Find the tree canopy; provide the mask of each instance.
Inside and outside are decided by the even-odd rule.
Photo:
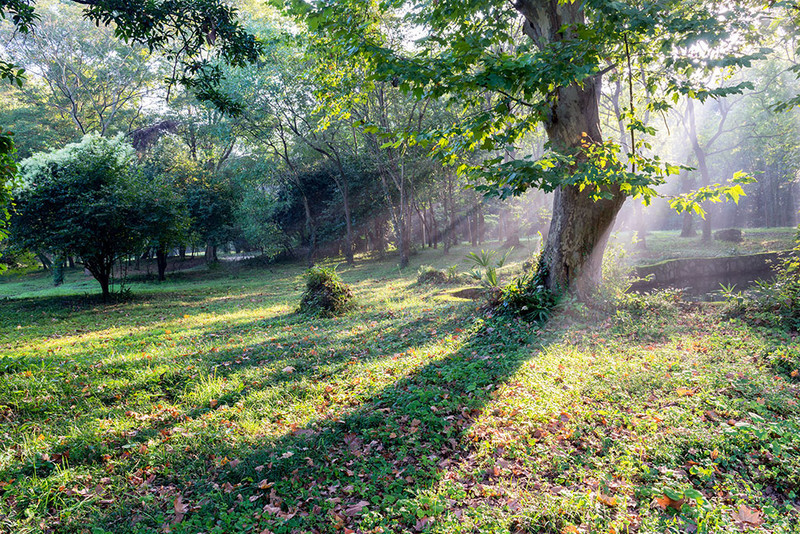
[[[108,139],[88,134],[82,141],[52,152],[39,154],[21,162],[21,185],[15,193],[16,201],[12,219],[13,240],[21,246],[34,250],[66,255],[75,255],[100,284],[104,299],[109,297],[112,270],[116,261],[125,255],[139,252],[148,241],[154,240],[166,247],[171,236],[180,230],[169,230],[182,225],[177,203],[168,203],[172,199],[150,183],[142,182],[134,166],[134,150],[120,138]]]

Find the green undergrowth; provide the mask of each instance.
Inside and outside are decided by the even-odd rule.
[[[684,304],[676,294],[631,297],[612,310],[563,301],[542,326],[488,312],[478,303],[450,296],[458,287],[416,283],[419,264],[445,269],[453,259],[430,250],[401,274],[393,262],[362,261],[338,269],[360,306],[338,317],[314,318],[294,313],[304,287],[303,268],[291,265],[200,274],[136,292],[133,300],[106,305],[89,298],[46,293],[43,279],[14,280],[39,296],[0,302],[0,533],[254,533],[505,532],[526,533],[799,532],[800,458],[800,343],[788,332],[725,318],[717,308]]]

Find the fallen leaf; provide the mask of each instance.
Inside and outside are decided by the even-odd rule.
[[[283,373],[292,374],[295,370],[296,369],[292,366],[288,366],[282,369]]]
[[[686,499],[681,499],[677,500],[673,499],[666,495],[655,498],[656,503],[663,511],[670,507],[679,512]]]
[[[182,501],[182,495],[179,494],[174,501],[174,506],[175,516],[172,521],[173,525],[179,523],[184,519],[185,515],[189,509],[188,505]]]
[[[799,375],[800,377],[800,370],[793,370],[790,374],[790,376],[793,378],[797,378]]]
[[[370,502],[364,501],[359,501],[359,502],[346,508],[344,512],[345,515],[350,517],[361,513],[364,507],[368,506]]]
[[[677,388],[677,392],[679,396],[688,396],[690,397],[695,395],[695,391],[693,389],[683,388]]]
[[[761,511],[754,509],[752,509],[741,503],[738,510],[738,514],[735,518],[742,522],[755,526],[761,526],[764,522],[763,515]]]
[[[603,494],[602,492],[599,492],[597,496],[597,500],[601,503],[609,507],[614,507],[618,505],[618,501],[617,501],[616,497]]]

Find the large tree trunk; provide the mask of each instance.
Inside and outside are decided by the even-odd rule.
[[[624,203],[625,197],[616,186],[607,190],[612,198],[594,201],[589,187],[582,191],[576,186],[560,186],[555,192],[551,227],[543,253],[543,266],[546,270],[545,283],[550,290],[574,290],[579,298],[586,298],[601,280],[602,257],[606,243],[618,212]],[[582,142],[598,143],[602,141],[599,118],[599,100],[602,78],[598,75],[556,90],[545,128],[553,148],[564,153],[573,154],[580,162]],[[541,49],[557,41],[566,41],[577,38],[570,27],[584,23],[583,3],[554,0],[519,0],[514,6],[526,17],[525,32]]]
[[[214,263],[218,261],[217,250],[217,246],[207,243],[205,250],[205,262],[208,264]]]

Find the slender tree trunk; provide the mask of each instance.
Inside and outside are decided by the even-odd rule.
[[[308,199],[304,192],[302,190],[301,192],[302,199],[305,213],[305,224],[306,228],[309,233],[309,245],[306,257],[306,262],[309,269],[314,266],[314,257],[317,245],[316,226],[314,223]]]
[[[431,226],[431,239],[433,249],[438,249],[438,241],[439,235],[438,224],[435,216],[434,203],[432,198],[429,207]]]
[[[42,265],[42,269],[45,271],[49,271],[52,265],[52,262],[42,253],[37,253],[36,256],[41,263]]]
[[[477,211],[478,237],[479,244],[483,245],[485,238],[485,232],[486,234],[485,225],[485,220],[483,206],[482,202],[478,204]]]
[[[165,275],[167,264],[168,252],[166,248],[158,247],[156,250],[156,254],[158,273],[158,281],[165,281],[166,279]]]
[[[383,258],[386,250],[386,246],[384,228],[385,221],[381,218],[377,218],[374,223],[375,248],[378,253],[380,258]]]
[[[694,108],[694,101],[690,98],[687,102],[687,118],[691,143],[696,157],[698,161],[698,168],[700,172],[703,187],[709,186],[711,181],[710,176],[705,149],[700,145],[697,132],[696,122]],[[708,202],[705,204],[706,213],[702,223],[702,242],[711,242],[711,216]]]
[[[399,213],[400,213],[398,234],[399,238],[400,261],[399,268],[403,269],[409,265],[409,253],[410,249],[408,225],[409,227],[408,210],[404,175],[403,173],[404,169],[401,168],[400,185],[399,189],[400,193],[400,202]]]
[[[448,179],[446,192],[445,195],[446,203],[445,207],[446,217],[446,233],[444,237],[445,243],[445,254],[448,254],[451,246],[457,246],[457,232],[453,189],[454,189],[453,179],[452,174]]]
[[[65,255],[60,252],[55,255],[54,260],[53,279],[53,283],[56,288],[64,283]]]
[[[351,209],[350,204],[349,191],[345,179],[343,178],[342,192],[346,225],[346,235],[344,255],[347,264],[351,265],[354,263],[353,242],[353,235]]]
[[[681,232],[680,237],[692,237],[696,236],[696,232],[694,228],[694,221],[692,213],[689,211],[687,211],[682,214],[682,228]]]

